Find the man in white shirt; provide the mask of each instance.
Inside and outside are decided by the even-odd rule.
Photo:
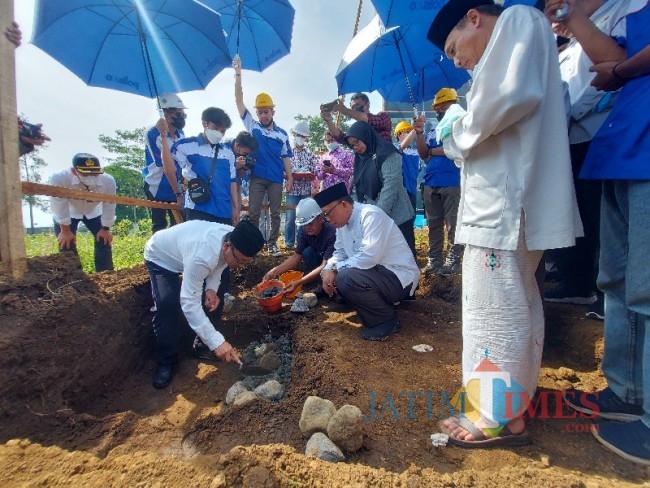
[[[462,266],[463,359],[463,386],[467,395],[462,414],[444,421],[441,426],[452,444],[464,447],[479,447],[526,444],[531,440],[521,415],[536,391],[544,340],[544,320],[541,296],[534,276],[544,250],[573,245],[582,232],[571,173],[563,91],[554,36],[547,21],[539,11],[530,7],[517,5],[504,9],[488,0],[449,0],[438,13],[429,30],[428,39],[454,61],[456,67],[472,71],[472,85],[467,95],[467,113],[458,105],[452,105],[435,129],[447,156],[461,166],[461,191],[455,244],[466,244]],[[491,378],[478,379],[487,369],[492,373]],[[524,399],[515,406],[511,399],[515,397]]]
[[[61,252],[71,251],[77,254],[76,239],[76,234],[79,223],[83,222],[95,237],[94,250],[95,268],[97,272],[108,270],[113,270],[112,251],[111,245],[113,237],[109,228],[115,223],[115,204],[111,203],[81,200],[59,197],[51,197],[50,204],[54,221],[54,228]],[[82,190],[116,195],[116,182],[112,176],[104,173],[97,157],[86,153],[80,153],[73,156],[72,167],[51,176],[49,184],[55,186],[78,190]]]
[[[400,330],[400,323],[394,306],[396,302],[413,298],[419,277],[419,270],[409,246],[395,222],[381,209],[374,205],[354,202],[348,194],[344,183],[339,183],[317,194],[314,198],[323,211],[324,219],[337,229],[333,256],[327,262],[321,273],[324,292],[331,296],[337,292],[357,311],[364,327],[360,336],[367,340],[382,341]]]
[[[248,221],[241,221],[236,227],[202,220],[193,220],[156,232],[145,245],[144,258],[150,277],[155,306],[153,325],[157,343],[156,354],[157,365],[153,377],[153,387],[164,388],[171,382],[177,358],[177,349],[181,333],[177,310],[182,309],[188,323],[202,341],[220,360],[241,362],[237,352],[214,327],[202,307],[203,290],[205,286],[204,306],[208,312],[215,312],[219,319],[223,306],[221,277],[225,268],[240,269],[246,266],[263,247],[265,241],[259,230]],[[179,279],[182,273],[182,284]]]

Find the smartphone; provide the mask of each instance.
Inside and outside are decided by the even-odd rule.
[[[569,5],[565,5],[561,8],[556,10],[555,13],[555,17],[558,22],[562,21],[568,16],[569,12]]]
[[[323,163],[324,166],[332,166],[331,160],[324,160]]]

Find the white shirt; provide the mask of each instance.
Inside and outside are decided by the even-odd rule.
[[[330,269],[334,263],[339,270],[347,267],[363,269],[370,269],[377,265],[381,265],[396,275],[403,287],[411,285],[411,295],[415,291],[419,277],[419,269],[411,251],[402,233],[392,219],[381,209],[374,205],[354,202],[353,211],[347,224],[336,230],[336,237],[334,254],[328,261],[324,269]]]
[[[610,112],[617,92],[611,94],[598,90],[590,84],[596,74],[589,72],[589,68],[594,65],[584,52],[582,46],[574,38],[569,41],[569,45],[559,54],[560,69],[562,78],[568,85],[571,106],[570,113],[569,139],[571,144],[575,144],[591,140]],[[606,34],[613,37],[626,37],[626,23],[625,18],[629,5],[629,0],[608,0],[597,10],[592,14],[590,18],[596,27]],[[608,101],[602,98],[606,96],[609,101],[604,108],[598,111],[594,111],[601,100]]]
[[[207,290],[217,291],[221,281],[221,275],[227,265],[222,253],[222,249],[225,235],[233,230],[232,226],[205,221],[194,220],[185,222],[157,232],[146,243],[144,251],[144,259],[172,272],[183,274],[180,296],[181,307],[189,325],[212,351],[221,345],[225,340],[223,335],[215,329],[203,310],[202,303],[203,283]]]
[[[543,250],[575,245],[575,237],[583,235],[577,206],[570,161],[562,82],[560,76],[555,39],[546,18],[542,13],[531,7],[516,5],[505,10],[499,17],[484,53],[473,71],[473,84],[467,95],[468,112],[454,123],[451,135],[443,143],[446,156],[461,163],[461,197],[455,242],[502,250],[516,250],[518,246],[519,227],[525,222],[525,241],[528,250]]]
[[[50,197],[50,205],[54,220],[59,224],[70,225],[72,218],[77,219],[91,219],[101,215],[101,222],[102,226],[110,227],[114,224],[116,203],[111,203],[81,200],[58,197]],[[106,173],[89,176],[82,176],[76,173],[72,167],[54,174],[50,177],[49,184],[55,186],[79,190],[116,195],[116,183],[114,178]]]

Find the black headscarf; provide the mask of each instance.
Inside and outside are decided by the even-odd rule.
[[[359,120],[351,126],[346,135],[345,141],[348,146],[348,138],[353,137],[363,142],[367,148],[365,154],[357,154],[355,151],[353,185],[355,189],[357,201],[363,202],[368,198],[374,202],[377,198],[383,185],[381,177],[381,168],[385,160],[393,154],[398,152],[396,148],[389,142],[378,135],[376,131],[368,124]]]

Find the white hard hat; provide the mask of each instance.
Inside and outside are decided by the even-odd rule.
[[[296,218],[295,222],[297,226],[301,226],[306,225],[310,223],[316,218],[322,214],[322,210],[317,203],[313,198],[306,198],[299,202],[296,208]]]
[[[187,109],[178,95],[171,93],[165,93],[161,95],[160,94],[159,98],[160,109]]]
[[[307,121],[300,121],[294,126],[293,131],[294,133],[307,137],[308,137],[310,132],[309,129],[309,125]]]

